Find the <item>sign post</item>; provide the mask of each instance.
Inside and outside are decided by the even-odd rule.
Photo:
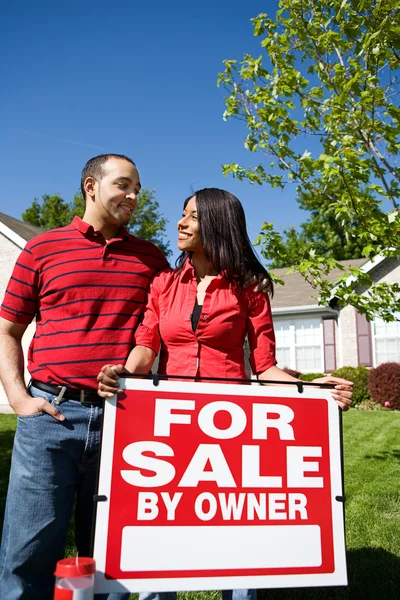
[[[163,591],[347,585],[345,554],[339,420],[338,409],[328,390],[305,387],[303,393],[289,386],[258,386],[160,381],[156,387],[151,380],[128,380],[120,380],[124,392],[107,403],[104,423],[99,488],[99,498],[95,535],[96,593],[116,591]]]

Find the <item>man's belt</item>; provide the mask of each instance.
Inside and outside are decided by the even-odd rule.
[[[95,390],[91,389],[84,389],[80,390],[59,385],[54,385],[42,382],[31,378],[30,385],[43,391],[49,393],[58,397],[59,401],[62,399],[67,400],[74,400],[83,403],[87,403],[101,405],[104,403],[104,399],[99,396]]]

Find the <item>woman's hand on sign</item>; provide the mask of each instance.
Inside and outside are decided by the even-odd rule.
[[[335,387],[331,392],[332,396],[342,410],[348,410],[350,407],[352,402],[353,386],[353,382],[340,378],[332,376],[326,376],[324,377],[313,379],[313,383],[332,383],[336,384]]]
[[[119,376],[129,374],[129,372],[122,364],[116,365],[107,364],[103,366],[100,372],[97,377],[98,383],[98,395],[104,398],[109,398],[122,391],[119,387]]]

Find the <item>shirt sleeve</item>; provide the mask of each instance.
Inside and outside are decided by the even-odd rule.
[[[161,340],[159,330],[160,315],[159,308],[159,299],[163,286],[163,277],[161,273],[154,276],[154,277],[150,285],[148,294],[147,303],[143,313],[142,320],[135,332],[135,345],[141,345],[152,349],[158,355]]]
[[[160,262],[158,266],[157,267],[157,273],[159,273],[166,270],[170,270],[171,268],[167,259],[160,249],[156,246],[152,244],[155,249],[156,249],[157,253],[157,258],[158,258]],[[140,240],[141,242],[142,244],[142,240]]]
[[[262,293],[256,293],[251,289],[247,292],[248,306],[249,309],[247,331],[250,350],[250,363],[253,373],[258,374],[277,364],[275,356],[275,338],[269,297]]]
[[[3,302],[0,309],[0,316],[6,320],[21,324],[28,324],[33,320],[39,309],[39,272],[37,268],[35,257],[29,247],[25,247],[18,258],[12,274],[7,286]]]

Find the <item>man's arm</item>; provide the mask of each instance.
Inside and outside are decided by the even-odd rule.
[[[40,412],[46,412],[55,418],[61,421],[65,418],[56,407],[52,406],[48,401],[42,398],[34,398],[29,395],[26,389],[23,376],[24,370],[24,360],[21,339],[28,325],[15,323],[0,317],[0,377],[6,392],[10,405],[17,415],[28,415]]]
[[[246,289],[253,285],[255,286],[253,290],[255,294],[256,293],[261,292],[265,295],[270,295],[272,288],[270,279],[268,279],[265,275],[261,280],[250,271],[248,271],[245,277],[245,280],[242,288]]]

